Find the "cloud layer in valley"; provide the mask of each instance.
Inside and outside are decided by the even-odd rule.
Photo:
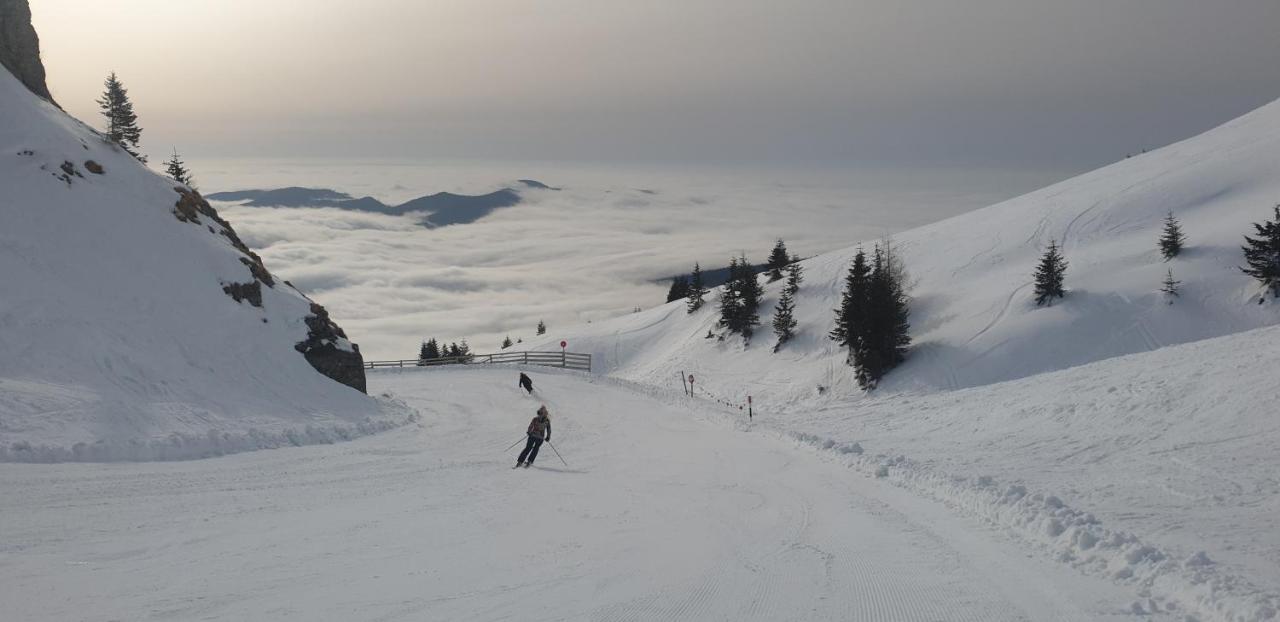
[[[963,212],[1046,182],[1045,174],[837,172],[661,171],[623,172],[610,169],[466,166],[209,162],[197,165],[209,190],[296,185],[320,186],[393,201],[437,190],[477,193],[512,184],[517,177],[533,177],[563,190],[523,189],[524,202],[467,225],[425,229],[414,216],[392,216],[327,208],[273,208],[218,205],[249,245],[260,252],[271,269],[328,307],[370,359],[411,358],[422,339],[468,340],[478,352],[496,351],[503,337],[529,338],[539,320],[545,320],[554,335],[555,327],[618,315],[664,302],[667,285],[654,279],[688,271],[696,260],[706,267],[720,267],[739,252],[763,262],[776,237],[784,238],[793,252],[809,256]]]

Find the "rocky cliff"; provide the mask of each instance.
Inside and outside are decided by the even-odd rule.
[[[28,0],[0,0],[0,65],[7,69],[33,93],[49,101],[54,101],[46,85],[44,68],[40,59],[39,39],[31,21],[31,15]]]

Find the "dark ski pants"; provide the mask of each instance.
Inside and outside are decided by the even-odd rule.
[[[532,393],[533,389],[532,382],[527,382],[529,383],[521,383],[521,387],[522,387],[530,394]]]
[[[518,463],[526,462],[532,464],[536,458],[540,447],[543,442],[542,437],[537,437],[530,435],[528,439],[526,446],[520,454],[518,459]]]

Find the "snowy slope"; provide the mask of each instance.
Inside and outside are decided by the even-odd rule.
[[[911,274],[913,348],[909,360],[869,396],[859,391],[841,350],[826,337],[854,247],[808,260],[797,304],[798,337],[775,355],[769,321],[782,283],[770,284],[761,307],[761,333],[746,347],[738,337],[717,341],[715,292],[702,311],[689,316],[679,302],[603,322],[554,330],[537,349],[555,349],[563,338],[571,351],[594,353],[598,372],[682,396],[681,373],[695,375],[698,400],[719,402],[736,417],[751,394],[757,416],[753,426],[774,429],[910,490],[945,501],[957,511],[988,521],[1059,561],[1136,587],[1154,600],[1138,608],[1179,606],[1199,619],[1266,620],[1280,613],[1280,531],[1274,527],[1280,496],[1275,448],[1280,445],[1275,374],[1280,357],[1280,303],[1258,304],[1259,286],[1240,272],[1242,237],[1280,201],[1280,103],[1273,103],[1207,133],[1013,200],[901,234],[895,240]],[[1049,308],[1037,308],[1031,298],[1031,272],[1050,238],[1062,242],[1068,262],[1068,297]],[[1167,211],[1180,218],[1190,243],[1183,255],[1165,264],[1155,246]],[[1157,290],[1169,267],[1183,283],[1182,296],[1169,305]]]
[[[312,302],[284,283],[261,287],[262,306],[235,301],[222,290],[225,285],[255,281],[248,257],[235,247],[221,224],[203,214],[197,222],[179,220],[174,208],[181,197],[173,182],[157,175],[55,107],[31,94],[5,70],[0,73],[0,296],[0,460],[183,458],[258,447],[332,440],[381,429],[407,417],[316,372],[293,346],[309,337],[305,318],[313,314]]]
[[[915,347],[910,360],[881,386],[887,392],[947,389],[979,386],[1174,344],[1223,335],[1280,322],[1280,307],[1257,304],[1257,284],[1240,272],[1242,234],[1253,232],[1249,224],[1268,218],[1280,197],[1280,103],[1273,103],[1204,134],[1160,150],[1135,157],[1024,196],[904,233],[895,238],[914,281],[911,324]],[[798,338],[776,355],[768,323],[782,283],[770,284],[761,307],[762,334],[745,349],[738,338],[722,342],[703,338],[716,321],[715,292],[702,312],[688,317],[678,302],[610,321],[563,329],[539,346],[551,350],[562,337],[570,340],[570,350],[595,353],[606,372],[634,380],[667,385],[678,382],[677,370],[695,373],[711,392],[741,401],[747,392],[768,404],[820,404],[855,392],[843,352],[827,339],[845,273],[857,246],[804,261],[806,280],[797,299]],[[1067,276],[1068,297],[1051,308],[1037,308],[1032,300],[1031,276],[1038,258],[1051,238],[1061,242],[1070,265]],[[1156,248],[1162,218],[1170,210],[1182,221],[1190,247],[1173,262],[1164,263]],[[1183,297],[1173,306],[1166,305],[1157,291],[1168,267],[1183,284]],[[819,398],[817,385],[836,389]]]
[[[0,598],[12,620],[190,620],[593,620],[856,620],[868,622],[1132,620],[1133,590],[1025,555],[1016,545],[942,508],[772,437],[735,433],[698,410],[662,403],[620,387],[530,368],[539,392],[530,398],[514,385],[515,370],[429,368],[371,373],[370,387],[441,412],[417,425],[352,443],[163,465],[10,465],[0,470],[0,492],[22,504],[0,504],[6,536],[0,544]],[[533,468],[511,471],[518,449],[507,450],[543,400],[552,410],[553,441],[568,467],[545,444]]]

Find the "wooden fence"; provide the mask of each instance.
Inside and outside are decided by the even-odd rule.
[[[471,364],[493,364],[512,363],[556,367],[591,372],[593,355],[580,353],[523,351],[525,352],[506,352],[490,354],[474,354],[457,357],[444,357],[429,359],[414,359],[383,361],[364,361],[364,369],[419,367],[426,367],[442,365]]]

